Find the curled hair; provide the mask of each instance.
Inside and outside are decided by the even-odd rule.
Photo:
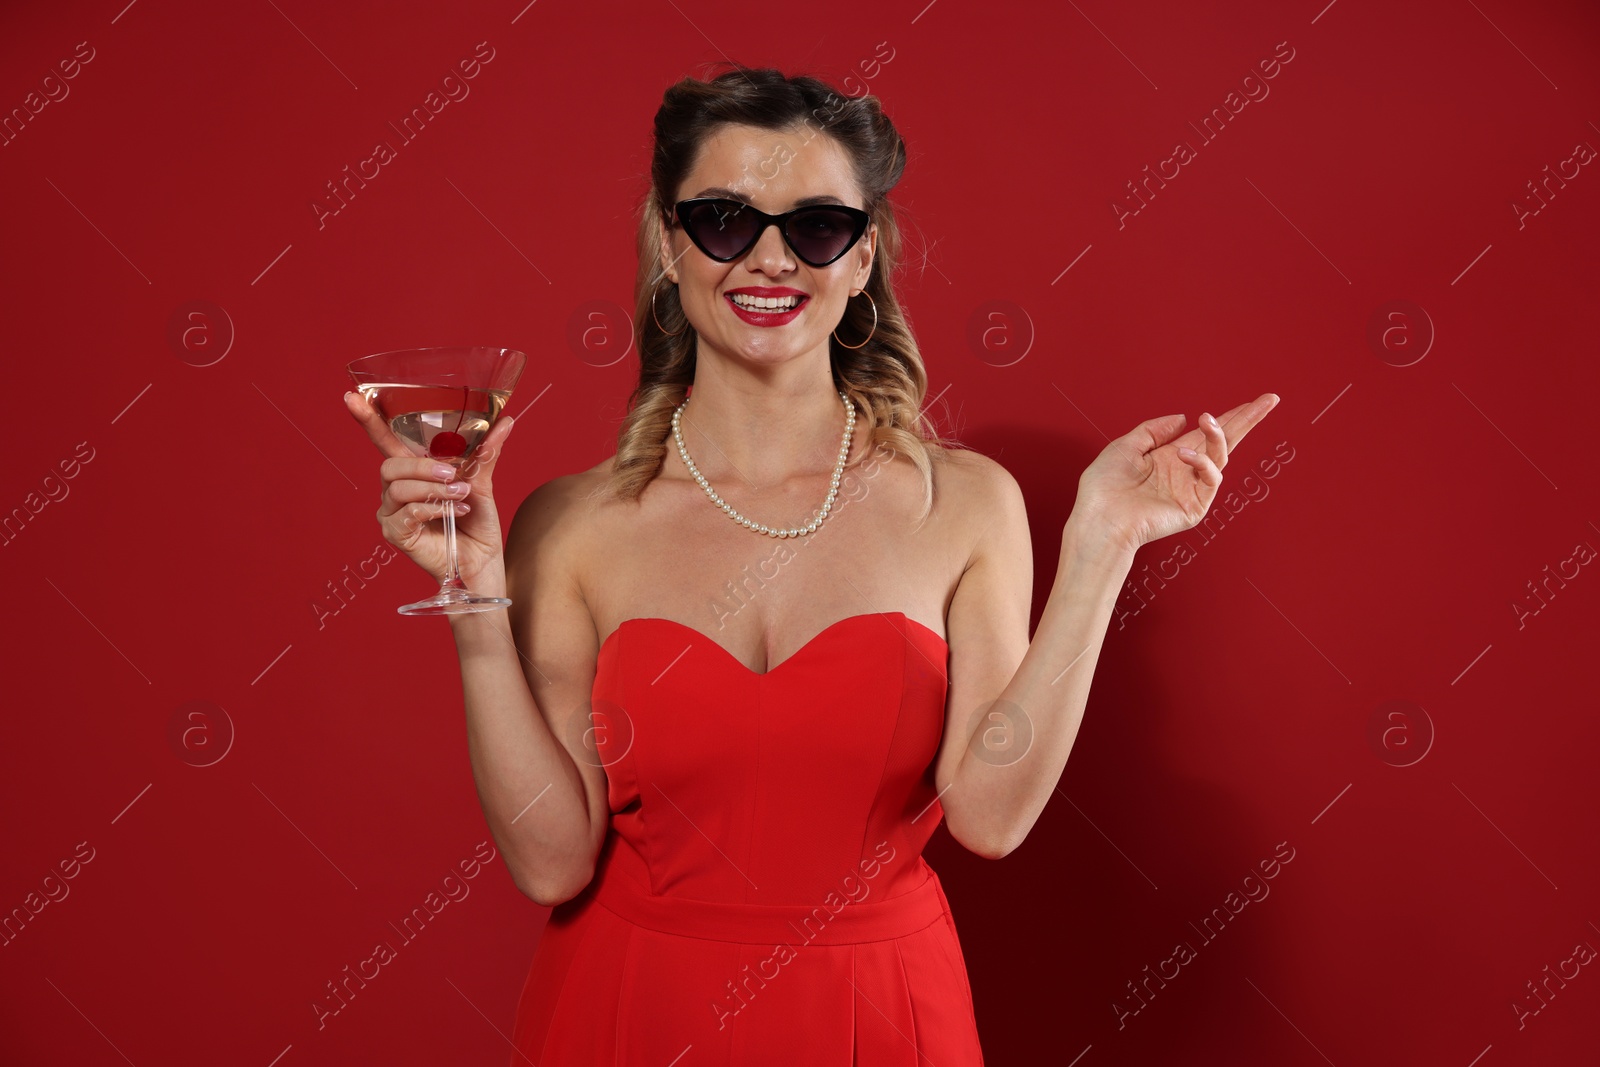
[[[917,521],[925,520],[933,505],[933,461],[940,453],[928,444],[959,449],[959,442],[942,438],[922,410],[928,380],[920,351],[891,284],[903,248],[901,233],[887,194],[900,180],[907,159],[904,142],[874,96],[845,97],[817,78],[735,65],[708,81],[687,77],[667,89],[655,117],[650,187],[638,210],[635,320],[640,369],[617,440],[617,455],[606,488],[625,499],[636,499],[660,472],[665,459],[673,411],[684,399],[695,374],[697,334],[684,314],[675,286],[664,287],[651,307],[661,275],[659,260],[660,225],[667,220],[675,193],[709,135],[726,124],[741,124],[778,132],[804,126],[808,138],[823,131],[844,148],[878,235],[874,259],[865,289],[873,303],[851,301],[836,332],[848,339],[872,336],[861,348],[848,348],[830,334],[829,346],[834,385],[857,409],[858,431],[868,429],[872,448],[886,446],[910,459],[924,480],[924,502]]]

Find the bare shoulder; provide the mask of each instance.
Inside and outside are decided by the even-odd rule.
[[[929,444],[930,452],[935,453],[935,475],[937,490],[942,496],[941,506],[951,515],[959,517],[963,536],[969,551],[967,566],[971,565],[988,544],[993,543],[995,533],[1019,526],[1026,530],[1026,510],[1020,485],[1010,471],[997,461],[979,452],[966,449],[946,448]]]
[[[514,513],[511,526],[512,535],[507,544],[508,551],[517,540],[544,540],[548,537],[577,532],[583,522],[589,496],[598,483],[595,475],[608,461],[597,467],[554,477],[536,487],[524,498]]]
[[[512,520],[505,547],[508,585],[515,585],[518,571],[525,579],[533,576],[532,557],[538,556],[541,561],[538,568],[548,578],[557,574],[573,593],[578,593],[584,561],[582,553],[590,541],[597,508],[604,491],[614,457],[609,457],[589,469],[554,477],[532,490],[517,508]]]
[[[983,494],[1004,493],[1018,484],[1005,467],[992,458],[974,450],[942,447],[930,443],[927,447],[934,456],[937,470],[947,472],[952,491]]]

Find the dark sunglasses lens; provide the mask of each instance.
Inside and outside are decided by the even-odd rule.
[[[683,221],[686,229],[697,244],[711,257],[724,261],[733,259],[746,249],[754,236],[756,221],[753,215],[740,209],[742,205],[727,201],[698,204],[689,209]]]
[[[824,265],[838,258],[852,245],[857,237],[857,220],[847,212],[829,208],[818,208],[797,213],[789,222],[786,235],[792,248],[803,259],[814,265]]]

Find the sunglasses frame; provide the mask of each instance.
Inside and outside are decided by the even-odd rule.
[[[872,223],[871,215],[865,210],[841,204],[812,204],[774,215],[763,212],[746,203],[724,197],[697,197],[675,203],[670,221],[677,226],[681,226],[698,249],[715,262],[732,262],[747,254],[759,240],[768,226],[777,225],[784,242],[797,258],[812,267],[821,268],[836,262],[858,243]],[[734,254],[725,258],[714,255],[705,247],[687,223],[688,213],[701,204],[737,204],[738,211],[719,212],[719,217],[748,211],[760,223],[749,243]],[[788,222],[796,216],[813,211],[832,211],[842,213],[852,221],[854,229],[850,240],[836,256],[822,263],[811,261],[796,248],[787,231]]]

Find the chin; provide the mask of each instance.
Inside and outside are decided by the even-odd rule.
[[[734,349],[740,356],[751,362],[766,364],[780,364],[801,358],[816,347],[815,342],[781,340],[769,341],[763,340],[745,344]]]

